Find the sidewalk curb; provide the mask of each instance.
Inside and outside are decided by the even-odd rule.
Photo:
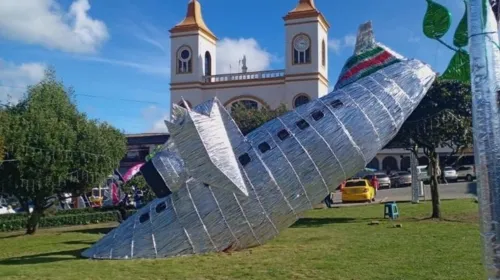
[[[335,208],[352,207],[358,207],[374,205],[379,204],[383,204],[389,200],[385,201],[386,198],[382,199],[382,200],[371,203],[347,203],[349,204],[336,203],[332,205],[331,209]],[[463,198],[445,198],[439,200],[441,201],[456,200],[473,199],[471,198],[465,197]],[[412,200],[404,199],[400,199],[402,200],[391,200],[389,201],[393,201],[397,203],[412,203]],[[429,202],[433,201],[430,199],[426,199],[428,200],[420,200],[417,204],[425,202]],[[326,205],[322,208],[329,208]],[[317,209],[322,209],[320,208],[314,208]]]

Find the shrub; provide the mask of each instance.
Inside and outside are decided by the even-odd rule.
[[[117,221],[117,211],[109,211],[107,212],[86,213],[75,215],[77,214],[67,215],[58,215],[47,217],[42,217],[39,226],[40,228],[55,227],[65,226],[94,224],[101,223]],[[9,231],[13,231],[25,229],[27,220],[25,216],[21,218],[6,220],[0,220],[0,231],[4,232]]]
[[[44,217],[57,216],[79,215],[84,214],[99,213],[112,211],[116,211],[119,207],[113,206],[112,207],[92,208],[80,208],[64,210],[59,210],[52,213],[44,213]],[[0,223],[4,221],[22,219],[26,219],[29,215],[25,212],[20,212],[22,213],[6,214],[0,215]],[[128,206],[126,211],[130,211],[136,209],[132,206]]]
[[[83,209],[78,209],[56,212],[60,213],[53,216],[46,216],[41,218],[39,228],[57,227],[79,225],[83,225],[103,223],[117,221],[118,219],[119,212],[115,210],[100,211],[96,210],[92,211],[92,209],[85,208]],[[0,216],[8,216],[4,219],[0,219],[0,232],[4,232],[22,230],[26,228],[27,214],[23,213],[17,214],[6,214]],[[129,209],[127,212],[127,218],[138,212],[136,209]],[[71,214],[64,215],[62,214],[70,211]]]

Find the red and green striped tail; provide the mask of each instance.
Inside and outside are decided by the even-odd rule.
[[[338,81],[335,87],[335,89],[341,88],[373,73],[392,64],[401,61],[385,48],[375,43],[371,27],[371,23],[368,23],[361,27],[358,36],[356,46],[355,54],[348,59],[342,70]]]

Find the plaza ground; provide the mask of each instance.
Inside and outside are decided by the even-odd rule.
[[[472,199],[442,201],[442,210],[447,220],[437,221],[426,219],[431,213],[431,203],[414,204],[399,203],[401,228],[394,227],[393,223],[383,219],[383,204],[374,204],[367,206],[312,210],[304,214],[302,219],[266,245],[237,252],[184,257],[158,260],[98,261],[79,258],[80,251],[98,240],[116,224],[41,230],[36,236],[25,236],[20,233],[0,234],[0,279],[195,279],[367,279],[485,279],[481,258],[477,203]],[[380,221],[380,225],[367,225],[374,220]]]

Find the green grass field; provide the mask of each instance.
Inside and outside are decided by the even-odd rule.
[[[379,204],[367,206],[312,210],[308,212],[292,227],[282,232],[277,238],[263,246],[228,254],[224,253],[156,260],[98,261],[79,258],[79,253],[101,237],[116,224],[43,230],[33,237],[14,233],[0,235],[0,279],[212,279],[343,279],[347,280],[376,279],[455,279],[485,279],[481,262],[480,239],[477,216],[477,204],[470,200],[442,201],[442,206],[446,221],[436,221],[424,219],[430,214],[430,204],[399,204],[402,228],[395,228],[390,222],[382,220],[384,206]],[[380,220],[380,225],[368,225],[371,220]]]

